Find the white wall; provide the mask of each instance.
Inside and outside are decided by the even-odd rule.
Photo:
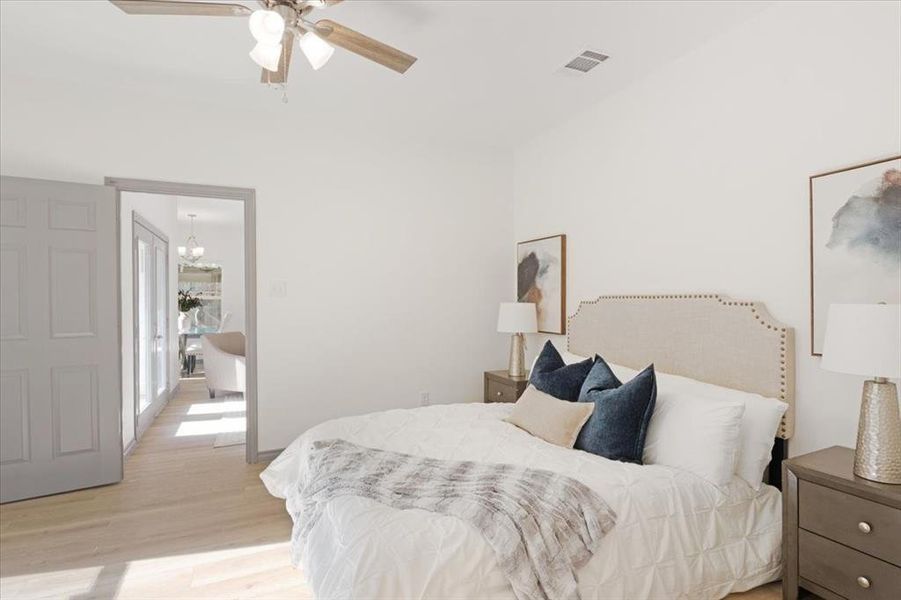
[[[177,325],[177,256],[174,241],[178,236],[177,217],[177,207],[175,198],[163,195],[123,192],[120,196],[120,245],[122,328],[122,386],[123,448],[127,448],[135,437],[134,351],[133,266],[133,211],[137,213],[167,237],[169,241],[169,288],[170,292],[169,347],[170,365],[168,387],[171,392],[179,380]]]
[[[580,299],[618,293],[711,291],[765,302],[775,317],[795,327],[798,366],[796,434],[789,447],[792,455],[835,444],[854,445],[862,378],[823,372],[809,352],[808,175],[898,154],[901,147],[901,7],[898,3],[800,3],[781,3],[557,128],[519,148],[515,157],[515,235],[518,240],[559,233],[568,234],[568,310],[571,315]]]
[[[901,145],[898,9],[897,3],[781,3],[516,151],[514,169],[508,153],[421,143],[402,137],[372,137],[331,117],[331,127],[318,129],[315,113],[301,124],[280,111],[277,93],[270,106],[252,113],[229,111],[202,97],[172,99],[162,90],[136,92],[124,80],[78,87],[42,78],[6,80],[0,88],[0,162],[3,174],[98,183],[107,175],[250,187],[257,189],[260,450],[281,448],[303,429],[330,417],[419,404],[419,391],[429,391],[435,403],[481,398],[481,371],[506,364],[507,338],[493,332],[497,302],[513,296],[513,241],[551,233],[568,233],[570,313],[579,299],[604,293],[708,290],[764,301],[776,317],[795,326],[798,343],[798,423],[792,453],[837,443],[853,445],[861,379],[823,372],[805,350],[808,336],[807,178],[810,174],[896,153]],[[287,281],[288,297],[269,295],[276,281]]]
[[[245,332],[244,237],[243,221],[238,223],[206,222],[195,220],[195,234],[199,243],[204,247],[203,264],[218,264],[222,270],[222,315],[230,311],[231,317],[226,330]],[[178,224],[178,245],[183,245],[190,234],[190,221],[180,220]],[[217,203],[237,203],[233,200],[202,199],[212,207]],[[192,203],[197,204],[200,199],[192,199]]]
[[[269,108],[249,114],[225,110],[202,98],[190,104],[118,86],[72,86],[42,79],[9,82],[0,89],[0,160],[3,174],[96,183],[108,175],[256,188],[257,194],[257,243],[259,354],[259,449],[282,448],[307,427],[333,417],[419,404],[419,391],[429,391],[433,402],[481,401],[483,369],[502,368],[506,359],[507,339],[495,331],[497,302],[513,296],[511,165],[508,154],[418,144],[405,138],[366,138],[359,130],[336,128],[317,132],[315,117],[298,124],[280,114],[280,96],[273,94]],[[272,297],[268,291],[275,280],[287,281],[288,297]]]

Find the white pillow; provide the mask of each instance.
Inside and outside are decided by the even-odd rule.
[[[723,400],[743,403],[745,410],[741,426],[740,447],[735,473],[757,491],[763,485],[763,474],[770,460],[775,437],[782,417],[789,405],[776,399],[706,383],[684,377],[666,374],[658,374],[658,389],[661,385],[669,389],[676,389],[707,400]]]
[[[739,459],[735,473],[744,480],[755,490],[759,490],[762,485],[765,471],[771,460],[771,455],[777,431],[782,418],[788,408],[787,404],[776,399],[760,396],[745,402],[745,413],[742,423],[741,446]]]
[[[737,461],[735,467],[735,473],[757,491],[762,485],[764,472],[770,461],[772,448],[779,424],[788,406],[785,402],[759,395],[714,385],[680,376],[657,372],[658,400],[661,392],[677,390],[686,394],[710,401],[722,401],[741,402],[745,408],[742,420]],[[634,377],[636,371],[617,365],[610,365],[617,377],[624,381]]]
[[[657,400],[649,426],[643,454],[643,463],[675,467],[690,471],[718,486],[724,485],[732,480],[739,449],[739,442],[744,405],[741,401],[719,401],[702,398],[677,390],[662,388],[658,382]]]

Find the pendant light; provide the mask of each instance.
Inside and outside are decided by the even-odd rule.
[[[194,220],[197,215],[195,214],[187,214],[191,220],[191,232],[186,241],[186,246],[178,246],[178,253],[179,257],[192,263],[195,263],[203,257],[204,253],[204,247],[199,245],[194,234]]]

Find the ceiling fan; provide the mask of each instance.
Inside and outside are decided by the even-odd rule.
[[[418,59],[412,56],[333,21],[328,19],[311,22],[306,18],[313,9],[328,8],[343,0],[256,0],[261,8],[254,11],[242,4],[171,0],[109,0],[126,13],[134,15],[166,15],[240,17],[249,16],[249,28],[257,43],[249,55],[262,69],[261,83],[269,84],[286,84],[294,41],[297,37],[299,47],[315,71],[328,62],[337,46],[402,74]]]

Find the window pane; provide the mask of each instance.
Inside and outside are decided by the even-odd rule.
[[[151,328],[151,308],[150,285],[149,277],[151,273],[150,261],[152,256],[149,250],[149,245],[143,240],[137,239],[137,293],[138,303],[136,316],[138,325],[138,368],[139,379],[138,383],[139,393],[139,412],[143,412],[152,401],[150,394],[152,385],[150,381],[151,373],[151,342],[153,335]]]
[[[158,243],[156,250],[156,286],[156,340],[155,347],[157,359],[156,372],[156,397],[167,391],[168,383],[168,371],[167,358],[168,340],[167,317],[168,304],[167,267],[167,256],[166,245]]]

